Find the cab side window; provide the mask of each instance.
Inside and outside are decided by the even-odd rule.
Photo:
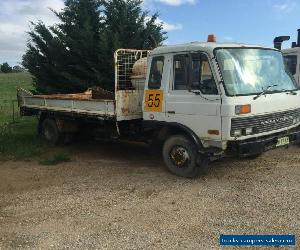
[[[208,59],[206,55],[202,54],[198,53],[200,54],[192,54],[191,57],[191,71],[190,75],[191,81],[191,89],[196,90],[200,90],[202,94],[211,95],[217,95],[218,93],[217,87],[214,79]]]
[[[287,68],[292,75],[295,75],[297,71],[297,56],[295,55],[286,55],[288,56],[284,56],[285,63]]]
[[[149,77],[148,88],[151,89],[160,89],[161,87],[161,82],[163,73],[164,63],[164,57],[162,56],[158,56],[160,57],[153,57],[151,65],[150,73]]]
[[[174,58],[173,63],[174,81],[174,90],[186,90],[188,89],[187,68],[187,55],[183,54],[181,55],[175,55]]]

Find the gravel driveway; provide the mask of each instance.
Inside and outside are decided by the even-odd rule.
[[[161,159],[150,154],[147,146],[137,144],[109,142],[111,143],[93,143],[82,146],[76,145],[71,148],[71,162],[53,166],[42,166],[35,162],[0,162],[0,249],[136,249],[221,249],[218,242],[220,234],[294,234],[300,236],[300,148],[294,147],[272,151],[254,160],[225,160],[213,163],[207,174],[196,179],[186,179],[177,177],[167,172]]]

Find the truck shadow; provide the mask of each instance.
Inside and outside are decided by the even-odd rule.
[[[97,160],[117,162],[124,163],[131,163],[134,165],[139,164],[145,166],[154,167],[158,166],[164,168],[163,160],[161,155],[153,150],[151,148],[148,144],[140,142],[121,141],[103,140],[89,140],[80,142],[70,146],[73,155],[77,155],[80,160]]]
[[[164,164],[161,154],[151,148],[149,144],[125,141],[120,141],[91,140],[87,141],[82,141],[71,146],[72,155],[74,155],[76,161],[91,162],[98,163],[99,168],[102,163],[111,163],[111,165],[121,165],[134,171],[142,168],[146,168],[150,171],[159,171],[168,172]],[[246,159],[224,158],[210,163],[208,169],[206,169],[202,172],[202,176],[211,176],[216,175],[220,176],[226,172],[233,171],[242,171],[249,170],[254,171],[255,168],[265,166],[272,164],[268,156],[263,155],[255,159]]]

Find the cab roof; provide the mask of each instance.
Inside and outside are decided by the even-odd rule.
[[[282,51],[283,54],[293,53],[296,53],[300,51],[300,47],[296,47],[292,48],[284,49]]]
[[[178,45],[164,46],[158,47],[153,50],[151,54],[154,55],[164,54],[169,53],[184,52],[193,51],[202,51],[206,52],[210,54],[213,54],[213,50],[216,48],[262,48],[275,49],[273,48],[264,47],[257,45],[251,45],[239,43],[229,43],[209,42],[192,42],[190,43],[182,44]]]

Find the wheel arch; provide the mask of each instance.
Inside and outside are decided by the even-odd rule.
[[[164,141],[171,136],[176,134],[180,134],[184,135],[192,141],[196,146],[198,151],[201,151],[203,148],[202,142],[201,141],[197,135],[196,136],[195,132],[186,126],[182,124],[174,122],[168,123],[170,122],[165,122],[159,125],[159,131],[157,135],[157,139],[160,141]]]

